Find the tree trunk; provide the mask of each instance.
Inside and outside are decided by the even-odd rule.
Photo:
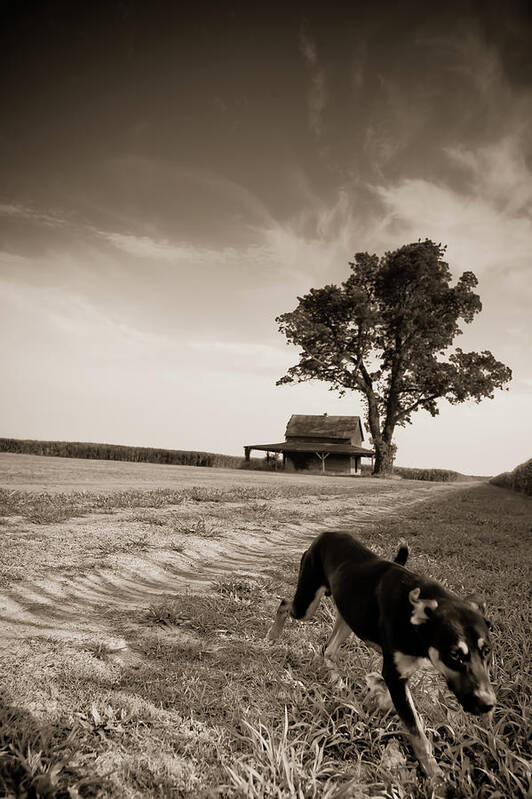
[[[395,448],[393,444],[389,444],[382,440],[378,441],[374,441],[375,453],[375,462],[373,471],[373,475],[387,476],[392,474],[395,452]]]
[[[366,382],[365,394],[368,403],[367,412],[367,420],[371,435],[375,452],[375,461],[372,474],[381,476],[390,475],[393,471],[393,464],[396,451],[396,446],[392,443],[392,439],[395,425],[390,422],[388,417],[387,424],[382,432],[380,428],[380,419],[377,399],[373,391],[369,377]]]

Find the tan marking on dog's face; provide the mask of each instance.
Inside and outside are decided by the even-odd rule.
[[[441,673],[448,680],[453,680],[460,676],[459,672],[448,667],[441,659],[439,651],[434,647],[429,647],[428,651],[430,660],[435,669]]]
[[[491,710],[496,703],[496,696],[489,680],[489,676],[479,652],[473,652],[470,658],[463,663],[460,671],[450,668],[443,660],[438,650],[434,647],[429,647],[429,657],[432,664],[445,678],[449,687],[457,697],[466,711],[477,714]]]
[[[460,640],[457,644],[458,649],[459,649],[464,653],[462,654],[466,655],[469,653],[469,649],[465,641]]]
[[[417,587],[409,592],[409,600],[413,608],[410,620],[411,624],[415,626],[419,626],[429,620],[429,616],[427,614],[427,610],[434,611],[438,606],[437,600],[431,599],[420,598],[420,588]]]
[[[399,651],[395,651],[393,654],[394,661],[399,675],[404,679],[408,679],[413,673],[419,669],[424,659],[405,654]]]
[[[481,637],[478,640],[477,644],[479,651],[483,651],[482,650],[485,644],[485,639]]]
[[[470,607],[481,615],[484,616],[486,612],[486,604],[482,598],[476,593],[468,595],[464,600]]]

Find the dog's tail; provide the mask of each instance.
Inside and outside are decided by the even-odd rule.
[[[401,539],[399,549],[395,557],[394,562],[402,566],[406,564],[408,557],[409,553],[409,549],[408,545],[404,539]]]

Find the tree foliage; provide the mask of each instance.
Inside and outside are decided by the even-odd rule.
[[[470,399],[477,402],[486,397],[492,398],[495,389],[504,387],[511,378],[511,371],[488,351],[470,352],[450,348],[455,337],[461,333],[460,322],[470,323],[483,306],[474,290],[478,282],[473,272],[464,272],[455,285],[451,286],[451,271],[444,259],[445,247],[428,240],[406,245],[381,257],[364,253],[356,254],[347,279],[340,285],[327,285],[298,298],[298,307],[278,317],[279,328],[289,342],[301,348],[299,361],[278,381],[278,385],[317,379],[326,382],[343,396],[347,391],[360,391],[366,400],[368,422],[376,452],[376,473],[391,470],[394,452],[393,437],[395,428],[411,422],[414,411],[424,409],[434,416],[438,414],[437,400],[443,398],[454,404]]]

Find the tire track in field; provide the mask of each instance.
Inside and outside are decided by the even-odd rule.
[[[455,491],[463,491],[473,487],[475,483],[414,486],[408,491],[399,492],[395,490],[366,497],[350,506],[347,497],[342,497],[334,515],[309,521],[303,518],[301,522],[284,522],[266,532],[261,528],[248,528],[244,532],[235,530],[215,539],[191,535],[183,536],[183,550],[154,548],[147,552],[124,557],[117,568],[99,568],[71,576],[58,572],[37,580],[22,581],[8,591],[0,593],[0,645],[9,646],[9,640],[38,636],[49,636],[66,639],[109,638],[111,616],[145,607],[163,598],[171,600],[186,592],[199,592],[207,590],[212,582],[231,576],[267,577],[275,568],[272,557],[294,556],[298,560],[302,552],[317,533],[327,529],[361,531],[381,519],[413,505],[432,501]],[[105,523],[114,524],[116,519],[108,519]],[[395,541],[390,543],[390,554],[395,545]],[[84,519],[82,523],[90,525],[90,520]]]

